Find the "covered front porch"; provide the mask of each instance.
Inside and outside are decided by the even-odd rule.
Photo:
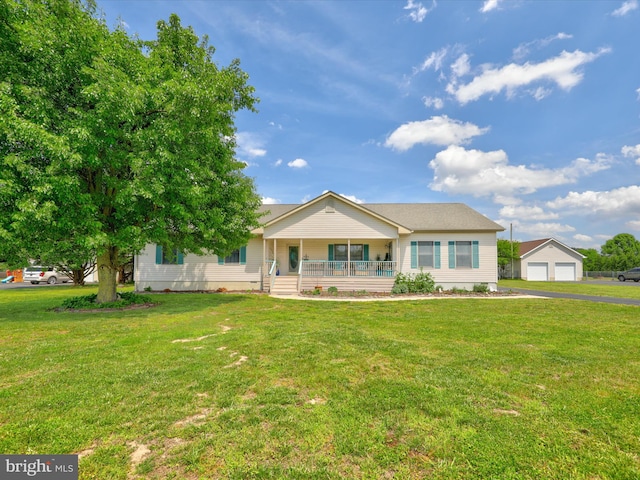
[[[390,291],[393,285],[396,273],[399,243],[397,239],[274,239],[263,240],[264,260],[264,274],[263,283],[264,289],[273,292],[275,283],[286,284],[289,290],[301,291],[310,290],[320,287],[325,289],[333,286],[341,290],[363,290],[375,292]],[[280,277],[295,277],[285,280]]]

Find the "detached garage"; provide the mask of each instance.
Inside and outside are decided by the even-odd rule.
[[[583,273],[583,255],[553,238],[521,242],[519,251],[520,257],[515,273],[525,280],[532,281],[577,281],[582,279]]]

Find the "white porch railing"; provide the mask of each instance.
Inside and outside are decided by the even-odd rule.
[[[353,261],[349,262],[345,261],[307,260],[302,260],[300,268],[300,275],[307,277],[392,277],[395,275],[396,261]]]

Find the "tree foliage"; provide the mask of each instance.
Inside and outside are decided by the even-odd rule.
[[[508,272],[511,272],[511,267],[512,263],[519,259],[519,253],[520,243],[516,241],[512,241],[504,239],[498,239],[497,242],[498,262],[499,274],[500,278],[505,278],[509,276]]]
[[[626,270],[640,266],[640,242],[631,234],[625,233],[621,233],[608,240],[602,246],[599,253],[596,249],[576,249],[586,257],[583,261],[583,267],[584,271],[612,271],[616,272]]]
[[[97,301],[113,301],[122,251],[139,251],[149,242],[196,253],[212,252],[223,256],[247,242],[251,230],[258,225],[257,207],[261,204],[252,180],[243,174],[244,164],[235,160],[235,112],[243,109],[254,110],[257,99],[237,59],[221,69],[213,60],[214,48],[187,27],[183,27],[175,14],[157,24],[157,40],[145,41],[129,37],[122,28],[111,30],[95,16],[95,5],[77,0],[0,0],[0,250],[0,255],[11,258],[57,251],[57,245],[65,244],[63,251],[96,252],[100,285]]]
[[[620,271],[629,269],[640,265],[640,242],[632,234],[624,233],[615,235],[612,239],[607,240],[601,249],[602,254],[604,258],[604,262],[610,270],[615,270]]]

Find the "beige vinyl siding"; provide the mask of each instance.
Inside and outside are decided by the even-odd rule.
[[[137,257],[137,263],[135,271],[135,278],[136,290],[141,291],[148,287],[154,290],[162,290],[167,289],[179,291],[184,290],[214,290],[222,287],[232,290],[261,290],[261,279],[262,257],[263,252],[261,239],[253,239],[248,242],[246,253],[246,265],[235,264],[219,265],[217,255],[200,255],[190,254],[184,255],[184,261],[182,265],[156,265],[156,244],[149,244]]]
[[[411,241],[429,241],[440,242],[440,253],[441,257],[440,268],[424,268],[423,271],[428,272],[432,275],[436,283],[446,289],[454,287],[471,289],[475,284],[486,283],[493,288],[497,286],[498,275],[497,270],[497,244],[495,232],[479,232],[449,233],[444,232],[440,233],[417,233],[401,238],[400,243],[400,250],[399,269],[404,273],[418,273],[420,269],[411,269]],[[479,268],[449,268],[449,252],[448,245],[449,241],[479,241]]]
[[[554,281],[556,277],[555,270],[556,263],[575,263],[576,278],[581,279],[583,275],[583,265],[582,258],[555,242],[550,242],[539,249],[526,256],[521,262],[521,272],[522,278],[526,279],[528,263],[548,263],[548,273],[549,281]]]
[[[293,214],[271,226],[265,227],[264,238],[292,239],[307,238],[323,239],[344,238],[346,233],[350,239],[388,239],[397,237],[397,228],[354,207],[339,201],[333,201],[333,212],[327,212],[327,202],[323,201],[309,206],[303,210]]]

